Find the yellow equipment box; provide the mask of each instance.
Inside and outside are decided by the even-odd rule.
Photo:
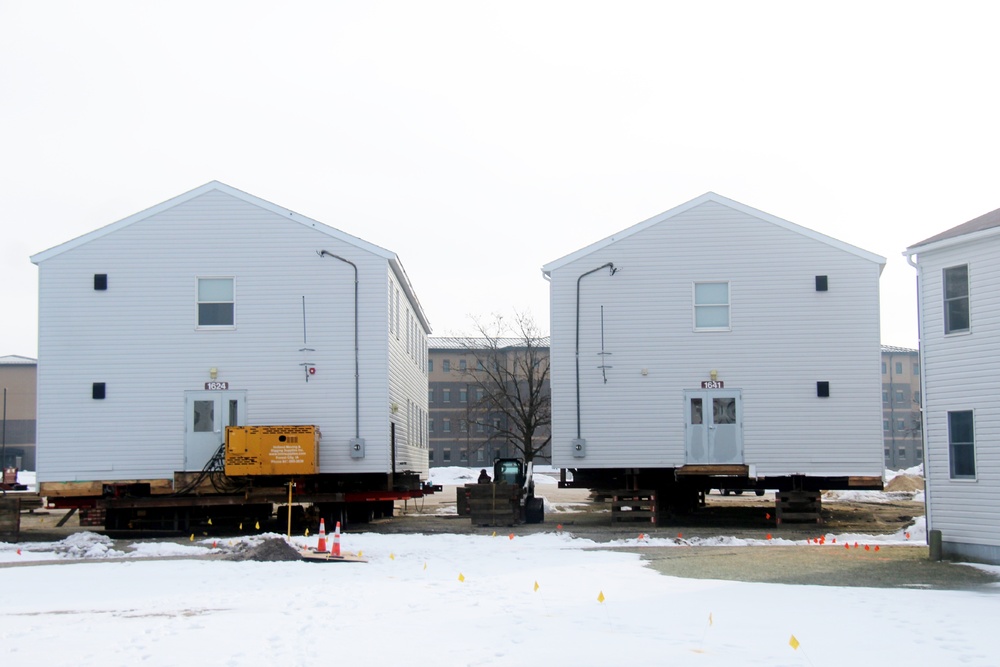
[[[290,425],[286,426],[231,426],[226,428],[225,473],[229,476],[268,475],[289,476],[317,474],[318,468],[317,448],[320,437],[319,429],[314,426]]]

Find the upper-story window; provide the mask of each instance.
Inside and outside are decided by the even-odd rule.
[[[434,368],[433,359],[428,359],[427,362],[427,369],[428,373],[433,372]]]
[[[721,331],[730,330],[730,291],[728,282],[703,282],[694,284],[694,330],[715,331]]]
[[[442,388],[442,397],[443,402],[447,403],[451,402],[451,392],[450,388]]]
[[[944,309],[944,325],[946,334],[965,332],[970,329],[970,314],[968,264],[944,269],[943,274]]]
[[[197,285],[197,327],[235,327],[235,295],[234,278],[198,278]]]
[[[460,371],[464,371],[463,372],[467,370],[467,362],[464,358],[459,361],[459,367]]]
[[[895,373],[901,375],[903,372],[903,366],[902,362],[896,362],[895,365]]]
[[[451,368],[450,360],[446,359],[445,358],[442,362],[442,371],[445,372],[450,372]]]

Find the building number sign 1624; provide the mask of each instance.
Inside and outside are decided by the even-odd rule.
[[[205,382],[205,390],[211,391],[212,390],[229,390],[228,382],[220,381]]]

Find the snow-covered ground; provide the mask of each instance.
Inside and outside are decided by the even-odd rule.
[[[95,533],[80,533],[60,542],[43,544],[0,544],[0,560],[24,565],[1,568],[0,662],[10,665],[310,665],[588,665],[747,665],[940,664],[995,665],[1000,654],[1000,634],[993,629],[1000,604],[1000,586],[972,592],[773,585],[667,577],[645,567],[640,557],[556,531],[525,536],[347,534],[341,539],[344,551],[361,553],[368,563],[244,562],[182,558],[238,548],[237,540],[201,540],[182,545],[143,541],[122,550]],[[891,536],[826,535],[824,545],[802,543],[804,548],[840,548],[844,543],[925,545],[921,518],[906,530]],[[635,538],[611,546],[769,545],[794,543],[786,540],[687,540]],[[293,536],[296,546],[316,546],[317,536]]]

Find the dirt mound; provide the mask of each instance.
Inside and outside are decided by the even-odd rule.
[[[301,560],[301,556],[297,550],[284,539],[276,538],[269,538],[255,545],[242,543],[235,548],[232,554],[228,555],[226,560],[269,562],[292,561]]]
[[[909,475],[898,475],[885,485],[885,492],[919,491],[924,489],[924,480],[920,477]]]

